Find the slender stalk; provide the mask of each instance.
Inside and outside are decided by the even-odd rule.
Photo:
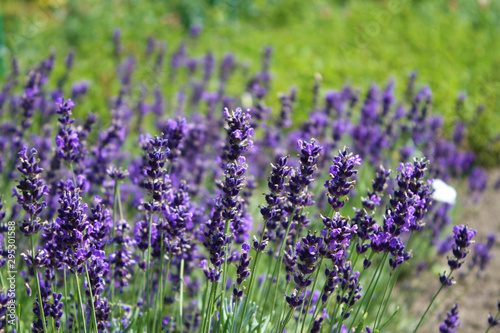
[[[426,315],[430,309],[437,297],[444,287],[444,286],[445,285],[441,284],[440,288],[434,296],[430,303],[426,309],[415,329],[412,333],[416,333],[423,322]],[[447,277],[447,281],[449,279],[453,271],[452,269]]]
[[[84,263],[86,274],[87,281],[90,295],[91,301],[92,315],[93,323],[96,331],[97,333],[98,329],[96,314],[94,300],[90,278],[87,265],[88,264]]]
[[[180,293],[179,300],[180,298],[179,307],[179,320],[178,325],[182,325],[183,312],[183,293],[184,281],[183,277],[184,273],[184,259],[185,258],[181,259],[180,270],[180,282],[179,280],[180,286]],[[181,327],[181,333],[182,331],[182,326]]]
[[[304,328],[307,317],[308,312],[311,304],[312,298],[319,275],[320,269],[321,271],[321,266],[323,259],[323,257],[322,257],[317,268],[317,273],[311,290],[311,294],[309,298],[307,307],[306,308],[306,312],[305,312],[301,328],[301,333],[304,331]],[[300,312],[299,315],[300,317]]]
[[[113,239],[115,237],[116,227],[116,215],[117,210],[115,205],[117,205],[118,201],[118,188],[119,184],[118,181],[115,181],[114,191],[113,198],[113,214],[112,218],[113,220],[112,235]]]
[[[313,311],[313,316],[312,316],[310,324],[308,329],[310,332],[311,328],[312,323],[313,325],[314,320],[322,309],[326,306],[322,304],[321,306],[316,306],[314,313]],[[317,302],[321,301],[323,294],[324,296],[324,291],[323,289],[319,297],[319,301]]]
[[[212,286],[210,293],[209,304],[208,302],[209,309],[207,315],[208,313],[206,324],[207,325],[205,328],[208,333],[210,330],[210,324],[212,320],[213,304],[214,306],[216,292],[218,288],[218,283],[213,281]]]
[[[387,286],[391,285],[391,287],[386,299],[382,301],[382,305],[379,309],[380,315],[380,317],[378,312],[377,315],[374,328],[376,329],[381,322],[382,319],[384,315],[388,305],[390,297],[399,277],[400,269],[401,265],[400,267],[399,265],[394,275],[393,281],[389,281],[389,282],[386,287],[386,291],[387,290]],[[384,297],[385,295],[385,290],[384,292]],[[381,308],[383,310],[380,312]]]
[[[225,299],[225,295],[227,279],[228,269],[228,261],[229,247],[229,243],[225,248],[225,256],[223,272],[223,282],[221,287],[222,297],[221,299]],[[225,238],[228,234],[230,226],[230,222],[227,218],[225,222],[224,233]]]
[[[72,163],[68,164],[70,165],[70,168],[74,184],[75,188],[77,187],[77,182],[76,177],[74,171],[73,165]]]
[[[292,208],[292,214],[287,227],[285,235],[282,241],[279,253],[278,261],[276,262],[277,272],[276,286],[273,299],[273,304],[272,309],[276,308],[275,307],[276,302],[277,292],[279,288],[279,282],[281,270],[282,261],[284,250],[290,229],[293,222],[295,216],[296,206],[295,204]],[[274,314],[274,310],[271,314],[271,321],[272,321]],[[273,275],[273,280],[274,278],[274,273]]]
[[[291,307],[289,310],[289,311],[283,322],[283,325],[281,325],[281,322],[278,328],[278,332],[283,333],[285,330],[286,326],[288,323],[293,313],[294,308]]]
[[[82,321],[84,332],[87,333],[87,330],[85,316],[83,308],[82,296],[81,291],[80,284],[78,276],[78,274],[75,269],[76,287],[77,287],[78,301],[80,308]]]
[[[360,306],[358,307],[354,316],[352,319],[349,329],[350,331],[354,324],[357,317],[361,308],[362,308],[368,298],[369,302],[364,312],[366,313],[371,303],[371,299],[373,295],[373,293],[381,273],[382,267],[386,259],[388,254],[386,253],[385,253],[380,262],[375,272],[374,276],[377,276],[377,278],[372,278],[364,296],[363,298],[362,296],[362,302]],[[373,288],[374,289],[370,289],[372,285],[375,280],[376,280],[376,282]],[[369,299],[368,297],[367,297],[369,293],[370,293]],[[373,256],[373,251],[372,254]]]
[[[271,253],[270,257],[271,263],[269,263],[262,289],[262,294],[266,296],[265,297],[264,302],[262,303],[259,321],[263,321],[262,320],[264,313],[264,308],[267,303],[268,298],[270,291],[269,293],[272,283],[272,279],[270,278],[270,274],[272,266],[272,262],[274,262],[275,263],[273,272],[273,276],[274,276],[276,267],[276,261],[272,259],[274,259],[275,248]]]
[[[150,309],[151,287],[151,278],[150,274],[151,274],[150,268],[151,264],[151,241],[152,237],[151,232],[153,215],[151,211],[150,213],[148,227],[148,257],[146,271],[146,276],[147,280],[146,282],[147,286],[146,291],[147,289],[147,295],[145,300],[147,308],[147,312],[146,316],[147,320],[146,327],[147,325],[147,330],[150,331]]]
[[[69,324],[68,322],[69,318],[68,303],[69,300],[68,295],[67,280],[66,269],[66,265],[64,265],[63,275],[64,279],[64,283],[65,299],[64,304],[65,310],[65,316],[66,322],[65,331],[68,332],[68,328]]]
[[[35,264],[35,259],[36,257],[34,244],[33,239],[33,235],[29,235],[31,247],[32,255],[32,262],[35,275],[35,280],[36,278],[38,297],[39,309],[43,327],[45,333],[46,331],[47,333],[46,321],[44,312],[43,307],[43,303],[40,284],[40,280],[39,279],[37,266]]]
[[[380,324],[388,305],[390,297],[396,284],[401,270],[401,266],[398,266],[392,278],[393,282],[392,285],[390,280],[389,283],[386,287],[387,291],[387,287],[390,283],[391,287],[389,293],[385,301],[383,300],[382,305],[379,309],[379,313],[382,308],[382,312],[380,314],[380,318],[378,312],[377,315],[374,328],[377,329],[379,324]],[[409,236],[408,241],[405,247],[408,249],[410,246],[413,234],[413,231],[411,231]],[[385,295],[385,290],[384,292],[384,297]]]
[[[243,319],[245,315],[245,310],[246,310],[251,293],[252,288],[254,279],[256,275],[256,269],[260,256],[261,251],[256,251],[256,256],[252,266],[250,280],[248,285],[248,289],[247,296],[245,300],[242,312]],[[259,248],[261,244],[262,243],[265,231],[265,226],[263,231],[262,231],[259,243]],[[237,332],[240,332],[242,327],[243,320],[241,320]],[[233,319],[235,315],[234,310],[233,315]]]
[[[168,260],[167,273],[166,271],[165,278],[161,278],[159,286],[160,289],[159,294],[160,296],[158,300],[159,304],[159,313],[160,319],[158,322],[156,319],[158,312],[155,312],[155,323],[156,321],[159,327],[156,329],[161,329],[161,318],[163,314],[164,302],[164,289],[166,286],[166,280],[168,276],[168,273],[170,265],[170,260]],[[160,235],[162,242],[161,240],[161,244],[160,269],[160,276],[162,276],[164,263],[165,251],[163,237],[163,233],[162,231]]]
[[[201,314],[202,315],[201,322],[202,323],[201,330],[202,333],[204,332],[205,325],[205,321],[207,316],[207,304],[209,304],[211,293],[212,292],[208,290],[209,288],[210,283],[208,279],[207,281],[205,297],[203,305],[204,309],[202,309]]]

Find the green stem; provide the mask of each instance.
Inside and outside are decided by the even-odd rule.
[[[168,275],[168,272],[170,264],[170,260],[169,259],[168,264],[167,271],[165,275],[165,279],[161,277],[160,277],[161,281],[160,279],[159,289],[160,287],[159,294],[160,296],[157,301],[159,302],[159,313],[155,311],[155,322],[158,324],[157,329],[161,331],[161,321],[162,320],[156,321],[157,315],[159,315],[161,320],[162,315],[163,315],[164,301],[164,289],[166,285],[166,279]],[[163,231],[160,235],[161,239],[162,239],[161,244],[160,268],[160,276],[162,276],[163,275],[163,271],[165,252],[163,238]]]
[[[211,289],[210,291],[208,290],[209,288],[210,283],[208,279],[207,278],[207,282],[204,302],[203,304],[203,308],[201,312],[202,317],[201,322],[202,324],[201,329],[201,333],[204,333],[205,325],[206,318],[208,313],[206,312],[208,303],[209,305],[211,294]]]
[[[273,276],[274,276],[276,267],[276,261],[272,259],[274,259],[275,248],[271,253],[270,258],[270,262],[265,277],[264,283],[262,289],[262,294],[265,295],[264,303],[262,305],[260,311],[261,309],[259,320],[259,322],[261,322],[264,314],[264,308],[267,303],[268,298],[270,291],[269,293],[272,283],[272,278],[270,278],[271,267],[272,268],[273,267],[272,263],[274,262],[275,263],[273,272]]]
[[[147,320],[146,327],[147,325],[147,330],[150,331],[150,309],[151,287],[151,279],[152,279],[150,275],[151,257],[151,241],[152,237],[151,232],[153,215],[151,211],[150,213],[148,227],[148,257],[146,271],[146,276],[147,280],[146,282],[147,286],[146,288],[147,292],[145,301],[147,309],[147,314],[146,316]]]
[[[317,268],[317,273],[311,290],[311,294],[309,298],[307,307],[306,308],[306,312],[305,312],[300,332],[303,333],[304,328],[307,317],[308,312],[311,304],[312,298],[319,275],[319,273],[321,270],[321,266],[323,259],[323,257],[322,257]],[[299,315],[300,317],[300,312]]]
[[[89,291],[91,300],[92,316],[94,327],[97,333],[98,329],[96,314],[94,300],[92,289],[92,284],[91,286],[90,278],[88,270],[87,263],[84,263],[86,274]]]
[[[369,285],[367,289],[364,297],[362,297],[362,302],[360,306],[358,307],[354,316],[352,319],[351,324],[349,330],[351,330],[352,326],[353,326],[361,308],[362,308],[368,298],[368,304],[364,312],[366,313],[368,310],[371,303],[371,301],[373,294],[375,288],[381,273],[382,267],[386,259],[388,254],[386,253],[385,253],[380,262],[375,272],[374,276],[376,276],[376,278],[372,278]],[[372,290],[371,288],[372,284],[376,279],[376,282]],[[372,257],[374,253],[372,252],[370,258]]]
[[[37,267],[35,264],[35,259],[36,257],[34,244],[33,239],[33,235],[30,235],[30,240],[32,255],[32,262],[35,275],[35,277],[37,285],[38,297],[39,309],[43,327],[44,331],[44,332],[48,332],[47,329],[45,316],[43,308],[43,303],[40,284]]]
[[[64,265],[63,275],[64,281],[65,300],[64,303],[65,310],[65,314],[66,322],[65,331],[68,332],[68,328],[69,324],[68,322],[69,318],[68,304],[69,300],[68,296],[67,279],[66,266]]]
[[[387,309],[390,297],[396,284],[401,270],[401,265],[400,267],[399,265],[394,273],[392,280],[394,281],[389,281],[389,283],[386,287],[386,291],[388,285],[391,285],[391,287],[388,295],[384,302],[384,298],[383,300],[382,305],[383,306],[379,307],[379,311],[377,315],[374,328],[377,329]],[[410,246],[413,234],[413,231],[411,231],[409,236],[408,241],[405,247],[408,249]],[[384,296],[385,298],[385,290],[384,292]],[[380,311],[381,309],[382,309],[381,314]]]
[[[377,329],[379,324],[380,324],[388,306],[390,297],[397,282],[399,275],[401,266],[399,266],[394,274],[394,276],[393,281],[389,281],[388,286],[390,283],[391,287],[387,297],[384,302],[384,299],[382,305],[379,309],[379,313],[381,308],[383,310],[382,311],[379,316],[378,312],[377,315],[374,328]],[[384,294],[385,296],[385,291]]]
[[[283,322],[283,325],[280,324],[278,330],[278,332],[283,333],[293,313],[294,308],[291,307],[289,310],[289,311]]]
[[[75,268],[75,274],[77,290],[78,297],[78,301],[80,308],[81,315],[84,332],[87,333],[87,330],[85,316],[83,308],[82,296],[81,291],[80,284],[78,276],[78,274]]]
[[[228,260],[229,248],[229,244],[227,244],[224,249],[225,251],[225,256],[223,272],[223,282],[221,288],[222,296],[221,300],[225,299],[226,284],[227,280],[228,270]],[[230,235],[228,236],[229,231],[230,227],[230,223],[229,219],[226,219],[225,223],[224,232],[224,236],[226,237],[230,237]]]
[[[183,308],[183,292],[184,282],[183,278],[184,270],[184,259],[181,259],[180,270],[180,282],[179,280],[180,286],[180,294],[179,313],[179,317],[178,326],[180,326],[182,333],[182,328]]]
[[[386,284],[385,283],[384,291],[382,295],[382,301],[377,311],[377,315],[376,313],[374,328],[376,328],[378,325],[381,314],[382,309],[387,303],[388,300],[390,296],[390,293],[388,296],[387,292],[389,288],[389,285],[392,285],[392,276]],[[387,298],[386,300],[386,296],[387,294]]]
[[[256,256],[252,266],[250,280],[248,285],[248,289],[247,296],[245,300],[242,312],[242,316],[244,319],[245,315],[245,311],[247,307],[248,303],[250,297],[254,279],[256,275],[256,268],[259,260],[260,254],[261,253],[258,248],[256,255]],[[259,243],[259,247],[260,247],[261,243],[262,243],[265,231],[265,226],[263,231],[262,231]],[[237,332],[241,332],[241,331],[243,320],[241,320]],[[235,315],[234,310],[233,315],[233,319]]]
[[[218,288],[218,282],[213,282],[210,294],[209,303],[208,302],[209,309],[206,324],[206,328],[205,326],[206,332],[210,332],[210,326],[212,319],[213,305],[214,307],[216,293]]]
[[[430,309],[437,297],[444,287],[444,286],[445,285],[441,284],[440,288],[434,296],[430,303],[426,309],[415,329],[412,333],[416,333],[423,322],[426,315]],[[452,269],[447,277],[447,279],[448,281],[453,271]]]
[[[72,163],[68,164],[70,165],[70,168],[74,184],[75,188],[77,187],[77,182],[76,177],[74,171],[73,165]]]
[[[279,287],[279,282],[282,262],[284,250],[290,229],[294,219],[296,210],[296,205],[292,205],[292,214],[287,227],[285,235],[282,241],[279,253],[278,260],[276,263],[277,270],[277,274],[276,285],[273,299],[273,303],[272,307],[273,311],[271,313],[271,322],[273,318],[275,311],[274,312],[276,302],[277,294]],[[274,279],[274,272],[273,274],[273,281]]]

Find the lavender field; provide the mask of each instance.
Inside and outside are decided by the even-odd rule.
[[[260,8],[258,2],[232,5],[226,14],[224,4],[203,1],[163,8],[163,24],[173,32],[143,34],[125,25],[108,28],[109,21],[102,21],[104,34],[88,45],[72,29],[84,20],[86,8],[73,2],[49,4],[28,1],[3,7],[19,16],[18,22],[8,14],[3,45],[0,85],[0,332],[358,332],[498,332],[500,327],[499,236],[500,228],[500,129],[495,101],[500,94],[485,80],[486,90],[447,92],[426,82],[428,68],[417,68],[380,78],[363,74],[363,85],[345,75],[337,85],[330,70],[299,75],[309,63],[282,57],[289,51],[279,42],[254,45],[249,58],[230,48],[223,49],[221,26],[242,25]],[[19,8],[49,11],[53,16],[36,29],[33,40],[20,40],[11,28],[26,18]],[[158,14],[162,4],[135,4],[116,1],[117,11],[130,19],[150,6]],[[360,3],[347,1],[334,4],[315,3],[322,11],[339,9],[349,21],[350,11],[359,11]],[[47,40],[53,26],[62,28],[73,46]],[[460,68],[470,76],[478,74],[482,57],[469,54],[474,64]],[[267,19],[282,18],[287,4],[276,1]],[[482,20],[480,25],[472,25],[470,34],[487,34],[495,30]],[[449,15],[436,5],[428,15]],[[160,27],[160,21],[150,19],[145,28]],[[448,79],[436,72],[430,82]],[[295,29],[291,18],[282,25]],[[407,4],[398,13],[416,9]],[[202,21],[194,13],[208,12]],[[58,15],[67,10],[65,21]],[[101,8],[90,1],[89,8]]]

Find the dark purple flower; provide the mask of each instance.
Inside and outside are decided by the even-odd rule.
[[[13,193],[12,197],[17,197],[17,203],[23,207],[27,215],[25,219],[21,222],[20,231],[27,236],[37,233],[42,229],[43,224],[41,220],[40,215],[47,204],[43,199],[44,195],[48,193],[48,188],[41,176],[43,170],[39,165],[39,161],[37,158],[37,152],[33,147],[28,157],[27,153],[28,149],[26,147],[18,153],[20,163],[17,168],[20,172],[22,176],[16,188],[12,189]]]
[[[453,226],[453,237],[454,243],[452,249],[453,257],[448,259],[448,264],[452,272],[457,269],[461,267],[468,252],[468,248],[473,242],[472,238],[476,235],[477,231],[469,228],[465,225]],[[446,272],[440,276],[440,281],[445,285],[451,285],[452,283],[451,278],[446,277]],[[451,272],[450,274],[447,276],[451,276]]]
[[[361,158],[357,155],[353,156],[353,153],[348,153],[347,148],[345,148],[341,151],[339,151],[339,155],[334,157],[332,166],[331,166],[329,171],[331,179],[326,182],[324,186],[328,191],[328,201],[334,211],[337,211],[344,206],[347,199],[342,200],[342,198],[347,196],[356,182],[353,178],[357,173],[354,167],[361,164]]]
[[[238,289],[241,285],[251,274],[249,266],[252,258],[249,256],[250,246],[247,242],[242,245],[241,255],[236,267],[236,272],[237,276],[236,283],[233,290],[233,295],[236,299],[240,299],[243,295],[245,287],[240,290]]]
[[[227,124],[226,130],[227,134],[227,138],[222,157],[223,164],[232,161],[237,161],[239,157],[245,154],[253,146],[253,142],[251,139],[254,134],[254,129],[252,128],[250,123],[251,117],[249,110],[244,111],[240,108],[238,108],[233,111],[226,108],[223,113]]]
[[[455,328],[456,328],[461,324],[458,320],[458,304],[454,304],[456,305],[451,309],[451,311],[447,313],[447,317],[444,321],[439,327],[439,331],[442,333],[452,333],[456,332]]]
[[[62,97],[56,101],[57,109],[56,113],[60,114],[60,118],[58,119],[60,128],[55,140],[56,142],[56,153],[59,158],[71,162],[76,162],[80,153],[80,142],[78,134],[72,126],[75,120],[71,118],[73,105],[75,105],[70,98],[66,102]]]

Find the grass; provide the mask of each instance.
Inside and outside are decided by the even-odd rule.
[[[494,2],[482,7],[474,1],[457,0],[453,1],[311,1],[307,2],[276,0],[248,2],[245,6],[242,1],[218,2],[211,7],[206,1],[175,1],[164,4],[159,1],[146,2],[109,0],[105,1],[89,0],[84,2],[56,0],[51,1],[6,1],[3,5],[6,44],[10,53],[18,56],[22,69],[32,65],[53,49],[61,59],[73,47],[76,51],[75,68],[71,75],[71,79],[86,79],[94,83],[83,111],[93,110],[107,118],[108,111],[106,100],[101,96],[109,97],[116,93],[117,88],[109,84],[114,76],[115,64],[112,57],[112,31],[119,26],[123,29],[123,45],[128,52],[142,53],[147,36],[153,36],[168,43],[169,51],[176,47],[186,33],[185,27],[193,23],[201,22],[205,27],[200,40],[191,48],[196,55],[211,49],[219,59],[224,52],[231,51],[243,62],[249,62],[251,70],[258,68],[263,47],[268,44],[274,47],[272,66],[274,94],[286,91],[292,83],[299,91],[296,118],[300,120],[307,118],[315,72],[322,76],[322,92],[328,89],[338,89],[346,82],[364,89],[374,82],[382,84],[390,78],[396,78],[399,90],[404,89],[406,77],[413,69],[418,72],[419,82],[430,85],[434,94],[434,111],[445,116],[445,129],[451,133],[454,122],[459,119],[469,123],[469,143],[479,156],[479,162],[484,165],[496,164],[500,155],[500,142],[491,143],[500,130],[500,118],[496,111],[500,106],[500,74],[495,70],[500,64],[500,42],[496,37],[500,31],[496,18],[500,16],[500,5]],[[463,114],[456,114],[454,105],[457,96],[462,90],[469,95]],[[484,104],[485,110],[476,120],[477,104]],[[268,104],[277,109],[278,98],[269,98]]]

